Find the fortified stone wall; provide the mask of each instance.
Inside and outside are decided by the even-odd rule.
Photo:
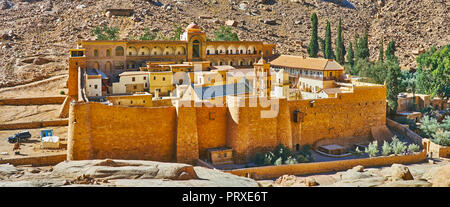
[[[69,119],[68,160],[99,159],[107,158],[128,159],[137,159],[163,161],[171,162],[175,160],[175,150],[176,116],[175,107],[145,108],[141,108],[114,106],[108,106],[98,103],[85,103],[71,104]]]
[[[284,99],[273,99],[267,103],[254,97],[227,97],[227,106],[221,107],[192,107],[193,103],[179,107],[132,107],[108,106],[97,103],[82,103],[72,104],[70,110],[69,126],[68,159],[98,159],[107,158],[130,159],[140,159],[162,161],[173,161],[191,163],[206,158],[206,149],[225,146],[233,148],[233,158],[236,163],[245,163],[257,152],[271,150],[281,143],[292,148],[297,145],[313,144],[317,141],[326,138],[331,139],[349,136],[354,137],[370,136],[370,129],[375,126],[382,126],[386,124],[385,103],[386,90],[384,86],[372,87],[354,87],[354,93],[338,94],[336,98],[332,98],[311,100],[302,100],[288,101]],[[298,122],[294,122],[294,110],[299,110],[301,115]]]
[[[327,138],[370,136],[370,128],[376,126],[381,126],[386,124],[386,104],[385,100],[386,94],[386,89],[383,85],[378,87],[374,86],[366,87],[362,86],[360,87],[355,87],[353,93],[347,93],[337,94],[337,98],[316,99],[311,103],[312,100],[298,100],[288,101],[290,113],[292,133],[293,145],[311,145],[316,141],[320,139]],[[293,121],[293,114],[296,109],[301,112],[303,118],[297,123]]]

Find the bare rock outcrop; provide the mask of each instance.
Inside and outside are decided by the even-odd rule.
[[[433,187],[450,187],[450,164],[448,164],[438,168],[437,169],[434,174],[431,181]]]

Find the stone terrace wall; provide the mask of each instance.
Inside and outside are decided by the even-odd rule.
[[[18,98],[4,99],[0,99],[0,105],[38,105],[57,104],[62,104],[64,101],[66,97],[67,96],[55,96],[53,97],[43,97],[23,98]]]
[[[125,159],[165,161],[170,162],[175,161],[175,154],[176,112],[175,107],[145,108],[141,108],[114,106],[108,106],[98,103],[89,102],[91,103],[72,103],[70,108],[68,144],[68,160],[96,159],[111,158]]]
[[[390,119],[387,119],[387,126],[398,133],[404,137],[408,138],[410,141],[420,146],[422,146],[422,137],[411,130],[410,131],[409,127],[405,126]]]
[[[60,119],[60,120],[40,121],[24,122],[14,123],[4,124],[0,124],[0,130],[6,130],[23,129],[42,128],[52,126],[67,126],[68,124],[68,120],[66,119]]]
[[[291,175],[300,175],[321,173],[335,171],[340,171],[350,169],[355,166],[360,165],[367,167],[381,166],[390,165],[394,163],[407,164],[413,163],[417,163],[425,160],[427,156],[426,150],[419,153],[410,155],[392,156],[385,156],[370,158],[366,158],[345,160],[325,162],[321,162],[303,163],[290,165],[270,166],[248,168],[224,171],[232,174],[240,176],[248,176],[254,179],[270,179],[279,177],[286,174]]]
[[[67,154],[65,153],[63,154],[47,155],[43,156],[39,156],[25,157],[15,158],[0,160],[0,164],[4,164],[8,163],[13,165],[15,166],[20,165],[24,165],[41,166],[46,166],[55,165],[65,160],[66,160]]]

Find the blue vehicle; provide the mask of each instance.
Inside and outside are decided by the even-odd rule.
[[[31,135],[29,131],[24,131],[20,132],[10,137],[8,137],[8,142],[12,143],[16,143],[18,140],[19,139],[24,140],[32,137],[31,136]]]

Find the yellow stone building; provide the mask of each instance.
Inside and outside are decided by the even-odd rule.
[[[189,62],[208,61],[210,66],[221,65],[230,65],[236,67],[250,67],[262,57],[267,58],[271,56],[275,48],[275,44],[266,44],[260,41],[212,41],[206,40],[206,34],[197,24],[190,24],[182,35],[180,40],[166,41],[168,40],[151,40],[147,41],[133,40],[118,40],[110,41],[88,40],[80,40],[78,43],[78,49],[84,49],[86,60],[86,67],[100,70],[110,76],[119,74],[125,71],[132,71],[139,70],[140,67],[146,67],[146,62],[158,62],[175,63],[180,64],[184,62]]]
[[[290,82],[303,91],[317,93],[323,89],[336,87],[336,81],[344,82],[346,78],[344,71],[344,67],[332,59],[313,58],[297,56],[285,55],[281,55],[270,60],[271,67],[276,70],[280,70],[283,69],[289,74]]]

